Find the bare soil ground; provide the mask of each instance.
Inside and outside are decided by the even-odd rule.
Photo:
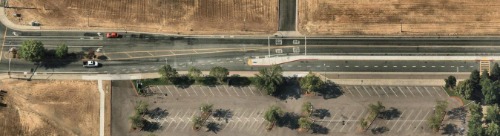
[[[496,0],[395,0],[300,0],[299,5],[299,31],[304,34],[317,35],[420,35],[500,35],[500,3]]]
[[[19,24],[27,24],[32,21],[39,21],[42,25],[41,29],[94,29],[105,28],[124,29],[128,31],[141,31],[186,34],[252,34],[273,33],[277,31],[278,19],[278,0],[174,0],[78,0],[9,0],[8,7],[15,7],[6,10],[10,20]],[[22,15],[21,19],[14,18],[13,13],[19,13]]]
[[[99,95],[96,82],[82,81],[32,81],[30,82],[22,80],[0,80],[0,89],[7,91],[7,95],[3,98],[8,107],[0,108],[0,134],[5,136],[14,135],[79,135],[94,136],[98,135],[99,127]]]

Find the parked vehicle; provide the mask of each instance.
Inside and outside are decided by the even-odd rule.
[[[90,68],[99,67],[99,63],[96,61],[84,61],[83,63],[83,67],[86,68]]]
[[[107,33],[106,36],[108,38],[117,38],[120,36],[115,32],[110,32],[112,33]]]

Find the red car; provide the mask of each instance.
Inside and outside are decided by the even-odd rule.
[[[115,32],[110,32],[112,33],[107,33],[106,36],[108,38],[118,38],[119,35]]]

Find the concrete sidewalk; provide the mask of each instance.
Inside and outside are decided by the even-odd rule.
[[[331,56],[313,55],[308,55],[306,56],[286,56],[272,57],[256,58],[248,59],[248,64],[251,66],[267,66],[286,63],[295,61],[308,60],[336,60],[349,61],[353,60],[364,61],[422,61],[428,61],[432,60],[437,61],[448,61],[479,60],[500,60],[500,56],[368,56],[364,55],[360,56],[346,55]]]

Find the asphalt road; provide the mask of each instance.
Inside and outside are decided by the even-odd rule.
[[[38,68],[32,63],[14,59],[11,64],[11,71],[30,71],[32,68],[39,72],[88,72],[111,73],[127,73],[150,72],[155,71],[160,65],[169,64],[181,70],[186,70],[190,65],[206,70],[214,66],[222,66],[227,67],[231,70],[256,70],[260,67],[250,67],[245,64],[247,58],[259,56],[263,57],[269,53],[273,56],[278,55],[284,56],[289,55],[305,55],[306,48],[305,43],[305,38],[266,38],[252,37],[245,39],[240,37],[216,36],[208,38],[195,36],[186,38],[160,35],[121,33],[122,38],[111,39],[99,37],[96,33],[74,32],[21,32],[19,36],[15,36],[8,30],[2,52],[6,53],[9,48],[19,46],[23,41],[32,39],[42,41],[48,49],[53,49],[56,45],[64,43],[69,46],[71,52],[85,52],[99,48],[109,55],[108,60],[101,60],[103,67],[95,69],[83,69],[80,61],[67,62],[49,61],[52,66],[43,65]],[[367,38],[363,39],[354,37],[332,38],[322,38],[307,38],[307,55],[387,55],[391,56],[442,55],[471,55],[476,56],[497,55],[500,50],[500,38],[475,37],[461,38],[450,37],[444,38],[396,38],[392,37],[380,38]],[[470,71],[479,67],[477,62],[473,61],[455,62],[433,61],[424,62],[416,61],[391,61],[387,62],[369,61],[353,61],[349,62],[337,61],[312,61],[308,62],[295,62],[283,64],[284,70],[305,70],[343,72],[351,71],[370,72],[451,72],[462,71]],[[0,65],[0,72],[8,71],[8,60],[4,54]],[[0,27],[0,31],[6,28]],[[268,51],[268,47],[273,48]]]
[[[295,31],[296,21],[296,10],[297,5],[296,4],[296,0],[279,0],[279,31]]]

